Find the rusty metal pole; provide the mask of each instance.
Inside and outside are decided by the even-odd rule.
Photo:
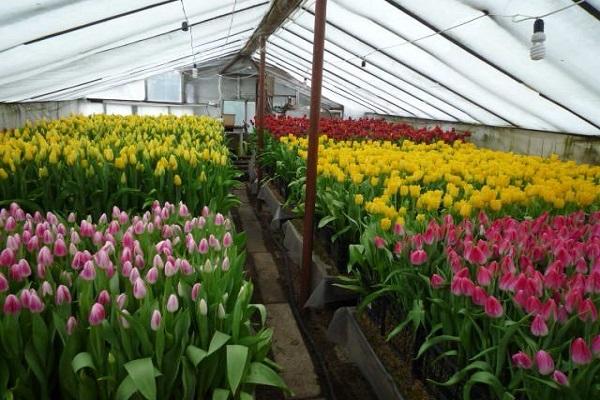
[[[302,266],[301,277],[300,304],[304,305],[309,297],[311,286],[314,215],[316,196],[316,187],[318,152],[318,128],[320,117],[320,112],[323,66],[323,60],[326,18],[326,0],[316,0],[313,48],[313,60],[311,82],[310,126],[308,134],[308,151],[306,175],[305,206],[303,237]]]
[[[260,42],[260,58],[258,82],[257,117],[257,161],[257,176],[259,186],[262,179],[262,169],[258,160],[264,150],[264,128],[265,102],[265,62],[266,56],[265,37],[261,35]]]

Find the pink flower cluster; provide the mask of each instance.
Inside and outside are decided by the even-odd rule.
[[[129,326],[126,304],[129,297],[143,302],[149,289],[160,281],[172,280],[175,288],[178,284],[180,276],[193,280],[217,270],[227,272],[231,266],[227,251],[233,244],[230,220],[218,213],[213,215],[206,206],[201,215],[193,218],[186,206],[154,202],[150,210],[140,216],[131,216],[114,206],[111,218],[104,214],[94,224],[90,217],[77,223],[75,214],[70,214],[64,222],[51,212],[28,214],[15,203],[0,211],[0,243],[6,243],[0,252],[0,299],[4,316],[15,316],[24,310],[34,313],[41,313],[48,307],[75,307],[74,297],[83,293],[87,283],[91,290],[96,290],[89,309],[73,313],[66,321],[66,331],[70,335],[84,317],[91,326],[100,325],[107,318],[109,306],[119,307],[121,325],[125,328]],[[180,289],[177,293],[166,293],[164,310],[174,314],[179,308]],[[99,282],[108,282],[115,274],[119,275],[122,293],[110,293],[107,287],[102,289]],[[161,312],[155,309],[149,324],[154,331],[160,327]],[[201,281],[192,283],[191,297],[194,302],[201,292]],[[205,262],[197,265],[200,258]]]

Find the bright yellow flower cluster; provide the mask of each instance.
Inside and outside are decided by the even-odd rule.
[[[362,204],[364,194],[364,207],[368,212],[388,219],[380,221],[383,229],[388,228],[389,222],[404,217],[408,209],[417,214],[447,211],[466,217],[473,215],[476,210],[494,212],[522,210],[535,213],[537,207],[541,211],[571,207],[586,209],[597,204],[600,193],[600,167],[559,160],[555,155],[549,158],[520,155],[480,148],[468,143],[457,142],[451,145],[440,142],[432,144],[416,144],[406,141],[402,144],[373,141],[334,141],[324,136],[320,136],[318,172],[321,177],[339,183],[349,184],[362,194],[356,204]],[[305,157],[308,140],[290,135],[279,140],[292,151],[297,151],[300,156]],[[374,194],[367,198],[367,193]]]
[[[222,123],[212,118],[191,116],[130,116],[96,115],[91,117],[76,116],[50,121],[44,120],[0,134],[0,190],[3,198],[22,198],[36,189],[27,185],[41,186],[48,181],[52,183],[46,196],[65,195],[65,202],[79,194],[69,196],[67,191],[85,186],[109,193],[125,187],[145,193],[150,193],[153,189],[163,192],[154,196],[170,192],[175,194],[173,187],[181,188],[180,192],[196,190],[198,182],[206,181],[207,174],[214,176],[214,170],[229,167],[228,150],[224,140]],[[71,183],[67,190],[60,185]],[[174,196],[164,196],[169,199]]]

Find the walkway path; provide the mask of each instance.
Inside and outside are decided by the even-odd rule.
[[[278,269],[272,255],[265,245],[261,227],[245,189],[237,189],[233,192],[241,201],[238,213],[242,226],[237,228],[245,231],[247,240],[246,250],[255,268],[256,277],[254,282],[262,296],[261,301],[266,305],[268,317],[267,323],[273,330],[273,360],[283,368],[282,374],[283,378],[294,394],[293,399],[321,399],[321,390],[312,360],[304,342],[281,284]]]

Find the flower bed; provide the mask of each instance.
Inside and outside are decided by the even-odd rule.
[[[483,213],[476,219],[466,219],[457,224],[447,215],[441,224],[432,219],[423,233],[407,235],[399,225],[391,233],[372,225],[364,234],[359,245],[351,246],[350,254],[353,278],[347,279],[345,284],[362,287],[363,307],[379,298],[386,298],[402,310],[406,318],[388,336],[393,337],[408,326],[423,330],[427,335],[416,352],[419,358],[435,346],[441,353],[437,359],[449,358],[459,369],[444,385],[463,384],[463,397],[468,399],[473,386],[488,385],[488,397],[507,398],[597,398],[600,394],[598,386],[594,384],[600,377],[600,329],[597,309],[600,298],[600,213],[576,213],[551,217],[545,214],[537,218],[521,221],[508,217],[491,220]]]
[[[350,140],[363,139],[396,141],[407,140],[418,142],[432,143],[440,140],[449,143],[459,140],[465,140],[470,136],[470,132],[458,132],[453,129],[445,131],[438,127],[431,129],[424,128],[416,129],[407,124],[391,122],[381,119],[371,119],[367,118],[355,119],[329,119],[321,118],[318,132],[336,140]],[[265,129],[277,138],[291,134],[297,136],[305,136],[310,126],[310,121],[307,117],[265,116]]]
[[[264,328],[266,315],[264,306],[250,303],[254,286],[243,278],[245,255],[239,248],[245,238],[235,234],[229,220],[204,208],[201,216],[193,217],[186,206],[154,203],[149,211],[140,216],[131,216],[115,207],[110,218],[103,214],[95,223],[90,218],[77,222],[73,213],[65,221],[53,214],[28,214],[16,204],[0,211],[0,240],[3,245],[0,255],[0,300],[3,312],[0,317],[0,390],[2,397],[38,399],[101,398],[134,398],[157,399],[178,398],[251,399],[255,385],[264,384],[286,389],[267,356],[271,343],[271,330]]]
[[[234,202],[229,193],[235,173],[229,164],[228,151],[223,138],[223,127],[217,120],[206,117],[186,117],[163,116],[158,117],[97,115],[92,117],[75,116],[64,119],[38,122],[0,135],[0,195],[7,206],[13,199],[29,210],[75,211],[82,215],[92,214],[96,217],[116,204],[125,209],[139,210],[154,199],[175,202],[183,201],[193,210],[198,211],[202,205],[208,204],[225,212]]]

